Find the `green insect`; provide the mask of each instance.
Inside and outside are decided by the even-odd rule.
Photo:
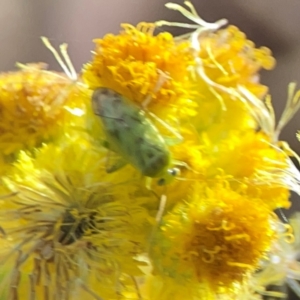
[[[132,165],[142,173],[142,175],[154,178],[159,178],[158,185],[164,185],[177,175],[180,171],[176,168],[170,168],[171,162],[171,155],[165,141],[155,126],[142,110],[136,105],[121,95],[110,89],[106,88],[99,88],[94,91],[92,98],[92,105],[94,113],[101,118],[103,128],[108,144],[108,148],[117,153],[128,163]]]

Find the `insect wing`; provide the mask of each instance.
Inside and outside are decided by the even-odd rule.
[[[170,159],[170,155],[164,140],[156,128],[149,119],[145,116],[144,112],[140,110],[138,116],[136,114],[132,117],[129,113],[126,119],[127,124],[134,124],[132,135],[133,143],[130,150],[128,149],[135,160],[138,167],[144,176],[155,177],[161,173],[169,163]]]
[[[142,172],[143,175],[153,177],[157,176],[169,164],[170,156],[164,140],[156,128],[141,109],[114,91],[104,88],[100,88],[94,92],[92,102],[94,111],[101,119],[108,142],[112,150],[118,153],[126,160]]]

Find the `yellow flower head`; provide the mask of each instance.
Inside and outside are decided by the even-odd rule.
[[[217,295],[211,290],[206,286],[202,285],[196,285],[192,282],[185,281],[183,284],[174,284],[174,279],[167,277],[155,275],[147,275],[145,282],[141,287],[142,295],[144,299],[155,300],[167,300],[171,299],[178,300],[200,300],[198,299],[213,300],[217,299],[220,300],[264,300],[258,293],[259,292],[256,288],[251,281],[248,283],[241,286],[237,286],[228,293],[220,294]],[[263,287],[259,287],[261,288],[260,293],[263,289],[264,293],[262,294],[273,296],[274,294],[266,292]]]
[[[91,299],[204,300],[259,299],[259,292],[266,292],[266,286],[283,280],[294,270],[291,285],[299,277],[296,244],[287,248],[273,210],[281,207],[288,208],[290,190],[300,193],[300,174],[288,157],[295,154],[285,144],[278,141],[280,131],[300,107],[300,94],[291,83],[287,106],[277,127],[273,110],[268,95],[263,101],[268,89],[259,82],[259,70],[273,68],[275,61],[267,47],[258,49],[234,25],[220,30],[226,20],[208,23],[200,18],[190,2],[185,0],[186,9],[176,4],[167,4],[169,8],[177,10],[197,24],[159,22],[155,24],[141,23],[136,26],[123,24],[119,35],[110,34],[96,40],[92,60],[83,67],[82,83],[78,77],[66,53],[66,45],[61,45],[61,55],[43,38],[44,43],[53,53],[65,74],[46,71],[42,65],[25,65],[17,72],[0,75],[0,166],[5,175],[1,180],[0,209],[0,299]],[[193,29],[192,33],[176,38],[165,31],[154,36],[154,29],[161,25],[173,25]],[[277,271],[269,281],[269,271]]]
[[[289,190],[299,191],[299,186],[296,182],[297,173],[293,170],[289,159],[285,153],[276,146],[272,144],[269,138],[265,134],[260,132],[249,131],[240,133],[236,132],[231,132],[230,136],[219,143],[215,144],[211,141],[207,143],[206,156],[211,163],[207,170],[206,176],[211,179],[219,175],[220,169],[225,174],[231,178],[231,186],[235,189],[243,189],[245,193],[255,198],[259,198],[272,209],[283,207],[288,208],[290,205],[289,198],[290,194]]]
[[[154,273],[174,278],[174,285],[189,282],[202,285],[215,293],[230,292],[237,283],[242,284],[247,275],[256,269],[259,261],[269,249],[276,235],[272,226],[274,217],[269,208],[262,202],[237,193],[229,188],[227,184],[218,185],[213,188],[201,187],[200,184],[196,184],[192,200],[188,203],[178,205],[175,209],[164,217],[159,231],[153,244],[150,255],[154,266]]]
[[[68,119],[72,118],[71,114],[66,108],[74,99],[78,97],[78,90],[71,80],[62,74],[45,71],[42,65],[26,65],[19,71],[0,75],[0,105],[1,109],[0,132],[0,148],[2,153],[6,155],[17,152],[22,149],[33,148],[41,145],[41,143],[49,141],[56,137],[60,131],[59,130]]]
[[[215,295],[211,291],[191,282],[186,281],[182,283],[178,282],[175,283],[173,278],[166,277],[162,276],[149,274],[147,275],[144,283],[141,288],[143,298],[149,300],[168,300],[172,299],[177,300],[197,300],[201,299],[210,300],[215,300]]]
[[[272,144],[269,137],[263,133],[250,130],[245,132],[231,131],[227,138],[222,140],[218,143],[213,142],[207,135],[189,134],[184,135],[184,141],[183,143],[170,147],[175,161],[179,161],[180,174],[175,179],[168,187],[166,191],[168,198],[168,205],[172,205],[181,201],[187,201],[195,183],[200,182],[208,186],[213,187],[216,183],[226,179],[230,185],[232,189],[244,194],[264,202],[272,210],[279,208],[289,208],[291,204],[289,200],[290,194],[290,189],[299,194],[299,179],[300,175],[296,168],[294,167],[286,153],[277,146]],[[162,191],[160,187],[154,187],[155,190]]]
[[[257,97],[261,99],[267,94],[267,88],[259,83],[259,72],[261,68],[270,69],[274,67],[274,60],[269,49],[265,48],[256,49],[251,41],[247,40],[244,34],[235,27],[231,26],[227,28],[219,31],[199,38],[200,50],[198,54],[198,64],[197,71],[199,75],[197,82],[198,98],[198,105],[203,108],[196,117],[199,130],[207,130],[213,136],[220,138],[229,129],[238,128],[242,129],[247,128],[256,128],[257,124],[246,105],[238,99],[238,87],[242,86],[246,88]]]
[[[200,38],[199,40],[200,48],[198,55],[203,65],[203,70],[208,77],[217,84],[227,87],[236,87],[240,85],[244,86],[257,96],[260,97],[266,93],[267,89],[258,82],[258,73],[262,68],[269,70],[273,68],[275,64],[275,60],[272,56],[271,52],[267,47],[256,48],[253,42],[247,39],[244,33],[242,33],[236,26],[228,26],[227,28]]]
[[[43,294],[44,299],[76,299],[80,296],[86,298],[116,299],[125,276],[137,276],[142,274],[138,267],[137,255],[145,251],[147,234],[145,228],[151,219],[143,205],[147,198],[134,184],[123,184],[114,179],[114,175],[105,179],[106,172],[103,164],[106,153],[97,152],[92,149],[90,144],[81,138],[69,138],[64,145],[47,144],[37,152],[34,159],[22,152],[14,173],[5,181],[7,188],[14,194],[1,200],[1,226],[5,234],[5,240],[11,243],[11,247],[0,250],[0,259],[3,270],[0,292],[7,296],[17,295],[24,300],[30,292],[38,298]]]
[[[246,39],[245,35],[232,25],[220,31],[220,27],[226,24],[226,20],[220,20],[214,23],[207,23],[200,18],[192,4],[186,0],[185,5],[190,9],[188,10],[181,6],[173,3],[168,3],[167,6],[180,12],[188,19],[197,24],[175,23],[162,21],[158,22],[161,25],[177,26],[187,28],[193,28],[197,30],[183,37],[189,37],[194,57],[195,65],[192,71],[195,80],[193,97],[192,99],[197,103],[199,108],[193,120],[194,125],[200,132],[204,131],[216,140],[226,137],[227,131],[236,128],[242,129],[256,128],[257,124],[246,105],[240,99],[239,86],[243,86],[249,90],[260,99],[266,94],[267,88],[259,83],[259,72],[261,68],[270,69],[274,67],[275,61],[271,54],[270,50],[264,47],[256,49],[253,43]]]
[[[190,91],[189,91],[191,84],[189,80],[188,68],[193,62],[188,42],[176,43],[171,34],[164,32],[154,36],[153,32],[155,28],[154,24],[140,23],[137,27],[127,24],[122,24],[123,30],[119,35],[108,34],[102,39],[95,40],[96,46],[93,59],[90,63],[86,65],[83,71],[83,78],[91,89],[99,87],[107,87],[119,93],[138,104],[147,107],[152,111],[176,105],[180,105],[189,106]]]
[[[18,64],[21,70],[14,72],[0,74],[0,108],[1,112],[0,129],[0,161],[2,166],[0,174],[5,175],[10,169],[12,164],[17,157],[20,150],[32,150],[43,145],[43,143],[52,142],[61,137],[67,131],[80,128],[84,132],[85,121],[82,116],[85,114],[87,102],[90,98],[90,93],[80,82],[68,56],[66,43],[60,46],[61,54],[65,61],[61,58],[59,53],[54,49],[46,38],[42,38],[44,43],[50,50],[58,61],[65,73],[65,74],[47,71],[44,63],[23,65]]]

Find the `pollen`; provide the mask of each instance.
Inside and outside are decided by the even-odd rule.
[[[298,214],[283,224],[273,210],[291,207],[290,192],[300,193],[300,173],[291,158],[300,159],[287,143],[279,140],[280,132],[300,108],[300,93],[293,82],[289,85],[287,105],[277,123],[267,87],[260,82],[260,70],[271,70],[276,64],[271,52],[267,47],[257,48],[237,27],[227,25],[224,19],[211,23],[204,21],[198,14],[190,1],[184,1],[184,6],[169,2],[166,7],[178,11],[188,19],[186,23],[160,21],[153,24],[143,22],[136,26],[122,24],[120,34],[108,34],[96,40],[91,60],[82,69],[82,76],[77,74],[67,53],[67,44],[61,45],[59,54],[46,38],[41,38],[65,73],[49,72],[43,64],[23,65],[16,72],[0,74],[0,237],[0,299],[25,299],[164,300],[229,300],[260,299],[265,296],[285,296],[269,290],[267,285],[287,283],[300,295],[300,289],[296,282],[300,278],[298,228]],[[174,38],[169,32],[154,33],[159,26],[178,26],[192,31]]]
[[[34,157],[22,152],[15,166],[16,172],[3,179],[7,192],[1,194],[0,202],[1,208],[0,215],[1,229],[4,233],[3,239],[8,246],[0,250],[0,261],[3,268],[2,280],[0,286],[0,295],[5,295],[9,298],[30,299],[34,298],[49,299],[74,299],[78,297],[90,297],[94,299],[116,299],[121,290],[115,287],[123,284],[123,277],[142,275],[136,257],[145,250],[146,233],[143,229],[150,217],[145,209],[141,205],[144,201],[142,196],[132,200],[135,185],[125,185],[123,190],[120,184],[112,179],[106,181],[99,179],[105,177],[105,169],[100,167],[101,154],[91,150],[87,141],[68,139],[69,143],[57,145],[53,144],[45,145],[36,152]],[[80,142],[80,147],[76,147]]]
[[[263,69],[269,70],[274,67],[275,61],[270,50],[266,47],[256,48],[253,42],[247,39],[244,33],[234,26],[228,26],[227,28],[214,32],[199,37],[200,50],[194,55],[198,61],[197,72],[197,87],[198,93],[197,100],[198,106],[204,108],[198,112],[195,120],[200,131],[207,130],[217,139],[221,138],[220,132],[236,128],[244,129],[257,128],[257,121],[249,114],[249,110],[243,102],[239,100],[239,93],[237,89],[240,86],[244,87],[261,100],[267,95],[268,88],[260,83],[259,71]]]
[[[194,194],[193,200],[189,203],[179,205],[162,220],[162,226],[154,244],[152,258],[155,269],[155,273],[174,278],[176,280],[189,282],[194,281],[209,287],[213,291],[217,293],[225,290],[229,292],[237,284],[242,284],[246,277],[257,268],[260,260],[264,257],[276,235],[272,225],[276,219],[269,209],[263,202],[259,203],[248,197],[237,193],[226,186],[219,186],[212,189],[202,188],[198,184]]]
[[[269,206],[271,210],[282,207],[289,208],[290,204],[289,198],[292,187],[291,183],[294,181],[292,172],[289,172],[290,167],[288,161],[288,157],[278,148],[271,144],[270,138],[263,133],[257,133],[253,131],[248,131],[250,132],[241,134],[237,132],[232,132],[228,138],[223,140],[220,144],[215,145],[211,144],[209,148],[213,148],[218,149],[218,155],[210,155],[211,159],[208,158],[211,162],[206,175],[209,178],[213,178],[218,175],[220,169],[233,179],[229,182],[233,188],[239,190],[243,189],[243,192],[256,198],[260,198],[265,204]],[[289,180],[284,180],[289,173],[291,175]],[[231,163],[233,156],[236,163]],[[207,153],[212,153],[211,150],[206,149]]]
[[[31,149],[39,146],[44,142],[52,141],[58,134],[63,124],[70,114],[65,108],[71,101],[77,93],[77,88],[65,75],[46,71],[42,65],[25,65],[21,70],[0,75],[0,103],[1,113],[0,130],[1,134],[0,139],[0,148],[2,153],[6,155],[10,155],[22,149]]]
[[[199,42],[201,47],[201,49],[198,55],[203,63],[205,71],[205,74],[215,82],[228,87],[232,86],[242,85],[246,87],[258,96],[265,92],[266,88],[257,82],[257,73],[262,69],[270,70],[274,68],[275,64],[275,60],[272,55],[271,50],[265,47],[256,48],[253,42],[247,39],[245,34],[236,27],[234,26],[229,26],[225,29],[219,30],[218,32],[210,34],[206,37],[201,38]]]
[[[185,103],[185,107],[189,102],[191,81],[190,83],[188,70],[189,66],[193,64],[193,59],[189,49],[189,42],[176,43],[171,34],[164,32],[154,36],[153,32],[155,28],[154,24],[140,23],[135,27],[126,23],[122,25],[123,30],[117,35],[108,34],[102,39],[97,39],[94,41],[96,45],[93,58],[91,62],[85,65],[83,72],[83,78],[92,90],[98,87],[107,87],[119,93],[138,104],[148,108],[152,111],[159,107],[159,109],[169,108],[175,104]]]

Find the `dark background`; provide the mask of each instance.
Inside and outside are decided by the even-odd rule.
[[[40,40],[40,36],[47,36],[55,46],[65,42],[69,44],[69,53],[78,72],[83,64],[91,58],[90,52],[93,48],[92,38],[101,38],[106,32],[118,33],[120,23],[130,23],[135,24],[141,21],[154,21],[162,19],[181,21],[186,20],[177,12],[168,10],[164,6],[167,0],[0,0],[0,71],[14,70],[16,61],[24,63],[41,61],[49,63],[51,69],[60,70],[52,55],[44,46]],[[300,0],[194,0],[193,2],[201,16],[208,21],[215,21],[221,18],[227,18],[230,24],[237,25],[252,40],[259,46],[266,46],[271,48],[277,61],[277,65],[275,70],[262,73],[262,83],[269,85],[278,118],[286,102],[287,85],[291,81],[298,81],[300,86]],[[299,112],[283,132],[280,138],[288,141],[294,150],[300,153],[300,144],[295,137],[296,131],[300,129]],[[294,201],[293,208],[300,210],[299,197],[293,197]],[[177,0],[176,3],[183,3]]]

